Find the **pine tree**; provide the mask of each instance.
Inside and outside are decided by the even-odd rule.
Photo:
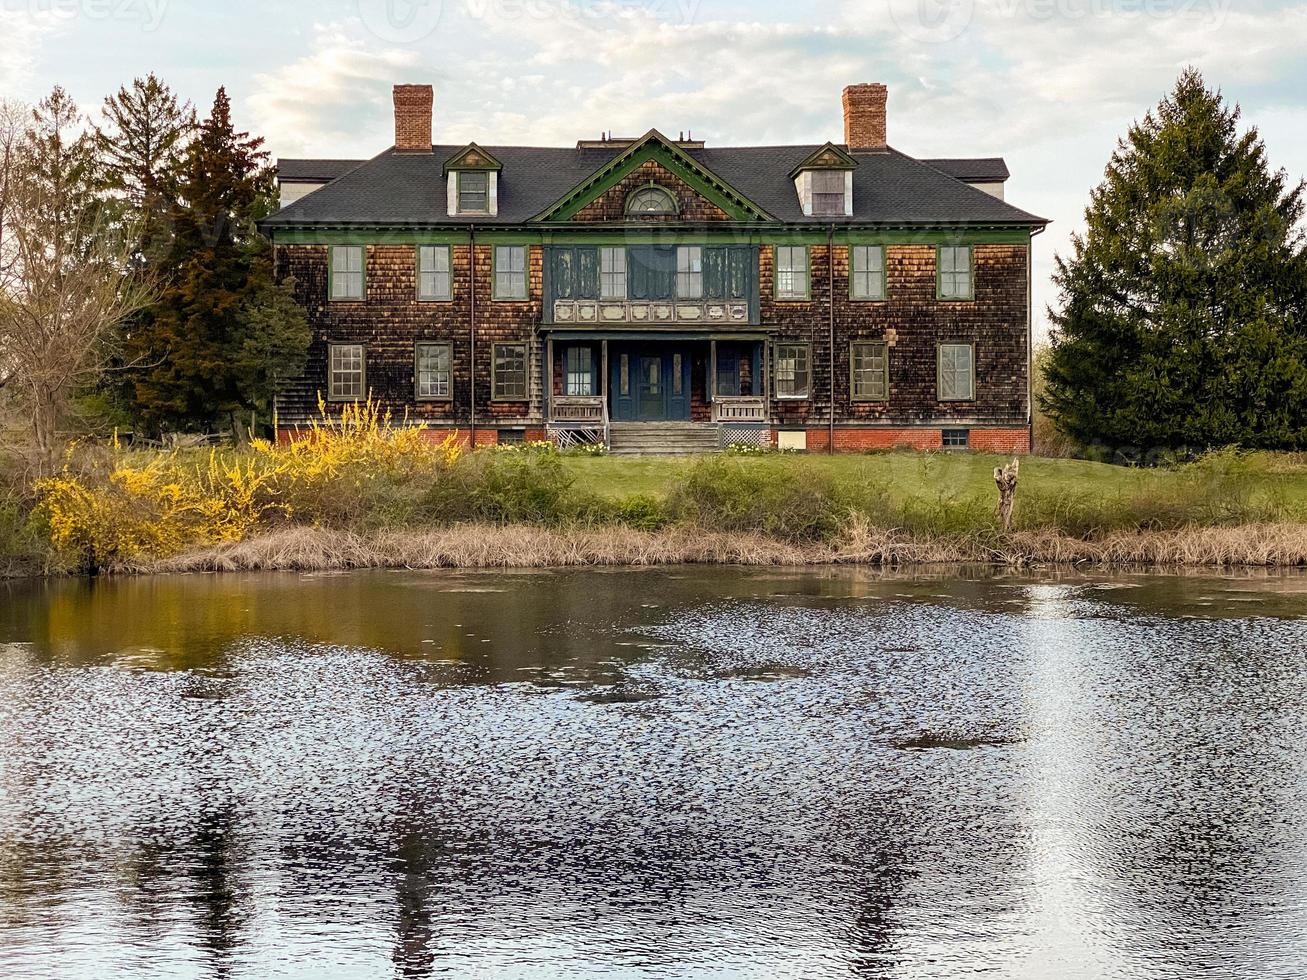
[[[1272,172],[1256,129],[1239,133],[1240,109],[1227,107],[1220,93],[1207,89],[1199,72],[1184,71],[1174,90],[1121,140],[1086,211],[1086,233],[1073,236],[1071,258],[1058,257],[1054,281],[1061,291],[1061,307],[1050,312],[1055,327],[1043,406],[1064,432],[1083,443],[1136,450],[1202,448],[1234,444],[1266,448],[1307,446],[1307,262],[1301,225],[1304,184],[1291,185],[1284,171]]]
[[[179,202],[173,210],[170,262],[175,271],[147,325],[133,333],[129,343],[136,362],[150,364],[134,379],[135,413],[150,427],[207,428],[216,425],[229,426],[238,437],[244,432],[245,413],[267,410],[276,376],[294,375],[301,369],[309,339],[306,316],[291,298],[292,282],[276,283],[271,248],[255,225],[269,210],[276,191],[261,140],[234,129],[226,90],[219,89],[211,113],[188,146],[179,181]]]
[[[171,242],[171,218],[178,199],[181,167],[187,145],[196,127],[195,113],[190,103],[182,101],[152,73],[131,83],[104,100],[102,115],[105,123],[95,131],[95,143],[106,189],[120,203],[123,224],[131,229],[138,249],[137,261],[146,265],[159,263],[168,253]]]

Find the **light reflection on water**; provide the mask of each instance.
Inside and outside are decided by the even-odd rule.
[[[1004,977],[1300,976],[1307,973],[1307,784],[1299,762],[1307,679],[1307,578],[1302,576],[1014,575],[969,569],[917,574],[709,569],[539,573],[383,573],[63,582],[0,592],[0,976],[352,977],[356,976],[947,977],[977,970]]]

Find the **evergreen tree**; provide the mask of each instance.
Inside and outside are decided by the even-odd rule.
[[[104,124],[95,131],[95,143],[105,186],[121,208],[123,224],[131,229],[138,251],[137,261],[145,265],[158,264],[168,255],[171,242],[171,219],[178,200],[181,167],[186,147],[196,127],[195,113],[189,102],[181,102],[171,90],[152,73],[106,98],[102,110]]]
[[[270,211],[276,190],[261,139],[234,130],[226,90],[219,90],[211,113],[188,146],[179,181],[179,202],[173,210],[170,264],[175,271],[149,321],[131,335],[129,345],[135,362],[148,365],[134,379],[135,411],[149,427],[205,428],[225,424],[239,437],[247,424],[246,412],[266,412],[276,378],[300,372],[309,340],[306,316],[291,298],[293,282],[276,283],[271,246],[257,231],[256,222]]]
[[[1130,130],[1111,158],[1103,183],[1092,192],[1085,234],[1073,236],[1071,258],[1058,257],[1054,281],[1061,290],[1061,308],[1050,312],[1054,327],[1043,406],[1063,431],[1083,443],[1140,449],[1196,449],[1225,445],[1271,448],[1307,446],[1307,267],[1302,230],[1304,185],[1270,169],[1258,131],[1239,132],[1240,109],[1228,107],[1192,68],[1182,74],[1172,94]]]

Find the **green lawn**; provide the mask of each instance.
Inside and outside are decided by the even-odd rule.
[[[1274,505],[1274,510],[1307,515],[1307,462],[1300,456],[1261,454],[1235,456],[1219,454],[1197,464],[1170,469],[1133,468],[1078,460],[1023,457],[1019,495],[1036,493],[1054,509],[1060,502],[1129,501],[1146,506],[1153,498],[1180,502],[1197,496],[1211,501],[1209,509],[1219,509],[1223,499],[1246,504],[1250,498]],[[737,465],[778,473],[826,472],[841,480],[864,482],[884,487],[895,503],[911,499],[954,500],[997,496],[992,471],[1011,457],[975,454],[890,452],[870,454],[734,457]],[[614,498],[637,494],[661,497],[695,461],[682,458],[636,457],[568,457],[564,460],[581,488]]]

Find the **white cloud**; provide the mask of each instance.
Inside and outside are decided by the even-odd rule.
[[[412,70],[418,59],[414,53],[405,49],[368,47],[360,38],[361,30],[349,30],[349,25],[330,25],[316,28],[312,53],[300,60],[254,77],[257,90],[246,99],[258,133],[266,138],[277,155],[318,154],[329,156],[371,156],[390,145],[393,134],[391,120],[391,87],[396,81],[419,78]]]
[[[51,12],[37,9],[15,8],[0,3],[0,36],[5,40],[0,46],[0,97],[22,90],[31,78],[43,42],[47,37],[60,30],[67,22],[67,18]]]

